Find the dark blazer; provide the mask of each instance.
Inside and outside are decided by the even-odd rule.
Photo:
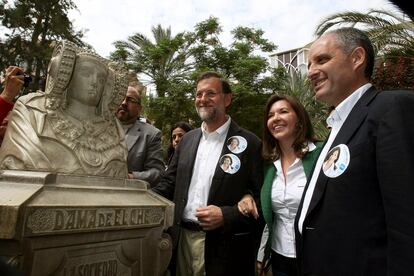
[[[414,92],[402,91],[387,91],[379,93],[372,87],[361,98],[354,107],[341,128],[331,147],[344,143],[350,150],[350,164],[342,174],[335,178],[329,178],[320,172],[310,204],[303,224],[302,235],[296,233],[298,259],[302,275],[414,275],[414,129]],[[296,218],[296,230],[299,214]]]
[[[128,171],[133,174],[135,178],[149,182],[151,186],[155,186],[158,182],[165,168],[161,143],[161,131],[153,126],[149,124],[137,120],[133,126],[126,132],[126,142],[128,150],[128,156],[127,160],[128,166]]]
[[[245,138],[247,142],[247,149],[237,155],[241,162],[241,167],[236,173],[232,174],[225,173],[217,163],[210,189],[207,205],[215,205],[221,208],[224,220],[224,226],[214,230],[206,232],[205,247],[205,263],[206,275],[255,275],[255,261],[259,239],[259,234],[262,230],[257,220],[243,216],[238,210],[237,204],[243,195],[250,192],[258,203],[259,192],[263,181],[263,174],[261,154],[261,143],[257,136],[241,128],[232,121],[227,134],[226,141],[229,137],[237,135]],[[192,175],[193,168],[199,143],[202,133],[200,129],[195,129],[185,134],[177,147],[176,151],[165,175],[157,186],[152,190],[174,201],[175,205],[174,224],[171,230],[171,234],[175,245],[177,244],[181,221],[188,197],[188,191]],[[230,153],[225,142],[220,156]]]

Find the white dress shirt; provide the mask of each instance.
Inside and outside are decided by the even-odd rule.
[[[331,127],[331,131],[328,139],[318,158],[312,177],[307,190],[306,190],[303,204],[298,223],[298,229],[301,234],[304,220],[308,211],[309,206],[315,187],[318,178],[325,158],[332,144],[346,119],[353,108],[358,101],[362,96],[373,84],[367,83],[359,88],[355,91],[337,106],[331,113],[327,119],[327,124]]]
[[[224,144],[231,121],[229,116],[227,120],[221,127],[210,133],[204,130],[204,122],[201,127],[202,135],[198,148],[188,193],[188,200],[183,215],[183,219],[186,220],[198,221],[195,215],[196,213],[196,209],[202,207],[206,207],[211,184]]]
[[[301,158],[297,158],[288,168],[286,174],[286,180],[284,176],[280,159],[276,160],[274,164],[276,168],[276,174],[273,181],[271,193],[272,209],[274,215],[274,219],[272,229],[272,239],[271,244],[272,250],[286,257],[292,258],[296,257],[294,222],[297,211],[302,195],[305,186],[307,181]],[[316,147],[312,142],[308,142],[309,151],[313,151]]]

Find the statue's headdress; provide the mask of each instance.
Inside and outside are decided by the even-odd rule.
[[[108,111],[113,113],[122,101],[125,96],[127,89],[127,72],[124,67],[118,64],[115,64],[91,51],[87,49],[83,49],[68,41],[61,41],[56,46],[53,52],[51,60],[48,67],[48,76],[47,76],[45,92],[46,96],[46,109],[53,110],[66,107],[66,92],[71,79],[77,58],[83,56],[87,56],[91,57],[107,68],[107,81],[105,86],[105,90],[102,96],[100,109],[105,115]]]

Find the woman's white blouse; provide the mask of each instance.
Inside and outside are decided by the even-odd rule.
[[[272,231],[272,250],[286,257],[296,257],[295,240],[294,222],[297,211],[302,195],[305,186],[307,181],[301,158],[296,158],[296,159],[287,170],[286,180],[285,180],[282,169],[280,159],[275,161],[274,164],[276,168],[276,175],[273,181],[271,194],[272,202],[272,208],[274,216]],[[308,143],[309,149],[311,151],[315,149],[315,145],[312,143]]]

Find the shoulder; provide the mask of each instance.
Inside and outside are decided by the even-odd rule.
[[[195,128],[197,129],[193,129],[183,135],[182,140],[181,139],[180,144],[184,142],[185,143],[189,142],[187,141],[192,141],[193,139],[198,138],[201,136],[201,129],[199,128]]]
[[[318,142],[314,142],[314,143],[316,147],[315,151],[316,150],[321,150],[323,148],[324,142],[320,141],[316,141]]]
[[[197,142],[200,140],[201,136],[201,129],[199,128],[191,130],[190,131],[184,134],[180,142],[175,150],[178,152],[184,151],[185,152],[190,148],[192,148],[192,146],[195,141]]]
[[[381,118],[387,113],[392,114],[396,112],[407,112],[407,114],[414,114],[414,91],[410,90],[391,90],[389,91],[380,91],[374,100],[371,105],[371,115],[373,115]]]
[[[381,104],[385,104],[389,105],[390,103],[391,102],[395,102],[393,103],[399,102],[402,104],[407,104],[407,103],[411,104],[414,99],[414,91],[410,90],[391,90],[387,91],[380,91],[377,96],[374,102],[378,105]]]
[[[21,97],[17,100],[15,105],[15,109],[26,108],[30,108],[38,110],[44,112],[45,110],[45,100],[46,98],[44,93],[40,92],[33,92],[35,93],[30,93],[26,95]]]
[[[193,129],[184,134],[185,136],[190,137],[188,136],[193,136],[197,135],[201,133],[201,128],[197,128]]]
[[[274,162],[267,160],[265,162],[264,160],[263,167],[265,173],[267,171],[274,168]]]
[[[153,135],[161,134],[161,131],[157,128],[150,124],[137,120],[135,123],[135,126],[141,130],[143,132]]]
[[[238,135],[239,135],[245,138],[247,141],[256,143],[261,144],[261,140],[260,139],[257,135],[250,131],[244,128],[237,125],[236,122],[232,121],[230,127],[229,132],[229,136]]]
[[[258,136],[250,131],[243,128],[240,128],[241,133],[247,138],[245,139],[252,140],[253,140],[260,143],[261,140],[260,139]]]
[[[45,99],[45,94],[41,92],[33,92],[18,98],[17,102],[22,102],[20,103],[26,104],[32,102],[44,101]]]
[[[302,160],[304,163],[308,162],[312,162],[317,159],[323,147],[324,143],[319,141],[318,142],[314,142],[314,145],[317,147],[311,151],[307,152],[303,157]]]

